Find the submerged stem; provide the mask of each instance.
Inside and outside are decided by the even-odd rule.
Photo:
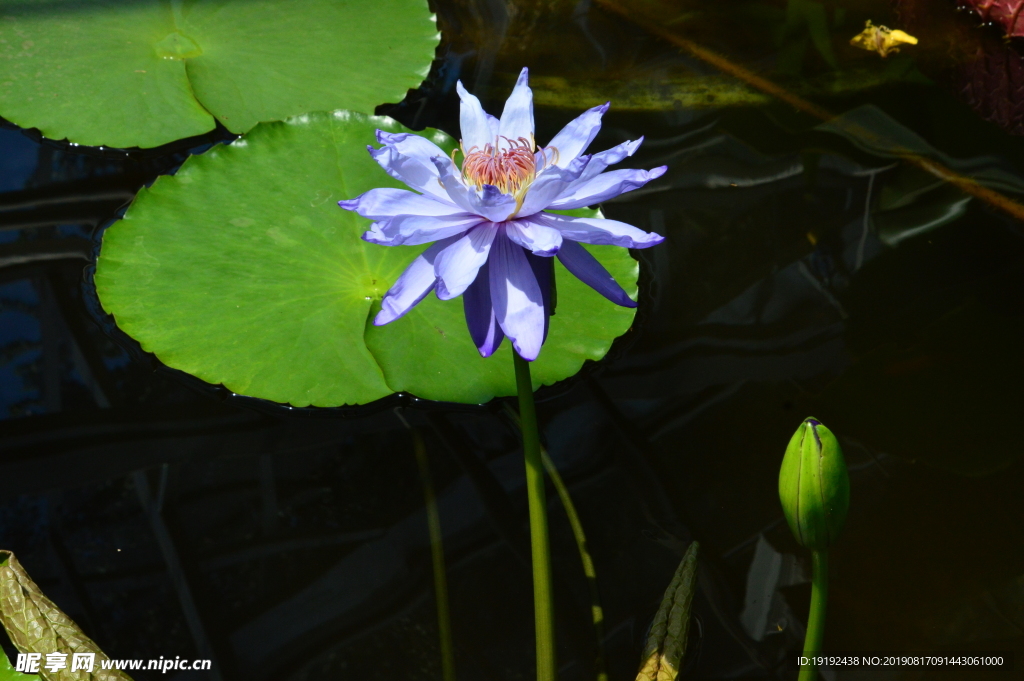
[[[546,511],[544,475],[529,363],[513,351],[526,471],[532,558],[537,666],[537,681],[555,681],[556,675],[552,586],[547,517]]]
[[[803,657],[813,658],[821,653],[823,639],[828,589],[828,550],[812,551],[812,587],[810,608],[804,646]],[[799,681],[814,681],[817,677],[817,665],[812,663],[800,666]]]
[[[436,604],[442,662],[442,681],[455,681],[454,650],[450,617],[442,532],[438,507],[429,467],[425,443],[419,429],[411,428],[414,444],[415,454],[423,488],[430,540]]]

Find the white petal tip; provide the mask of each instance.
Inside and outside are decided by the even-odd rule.
[[[641,249],[658,245],[665,241],[665,237],[655,233],[650,233],[648,239],[642,242],[637,242],[632,248]]]
[[[387,238],[380,234],[371,231],[367,231],[360,237],[366,242],[384,246],[396,245],[393,240]]]

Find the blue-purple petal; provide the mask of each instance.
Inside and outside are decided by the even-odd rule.
[[[491,256],[488,262],[492,304],[495,315],[502,330],[510,339],[519,355],[529,361],[535,360],[543,344],[546,315],[542,295],[534,274],[527,260],[525,251],[502,234],[497,234],[491,249]]]
[[[563,239],[601,245],[612,245],[640,249],[656,245],[664,241],[664,237],[652,232],[646,232],[626,223],[608,219],[572,217],[549,213],[541,213],[531,217],[531,220],[559,230]]]
[[[542,342],[546,341],[548,335],[550,318],[555,313],[554,270],[554,258],[535,255],[527,251],[525,254],[541,292],[544,310],[544,329]]]
[[[643,186],[649,182],[662,176],[667,171],[667,166],[655,167],[649,171],[640,169],[625,169],[606,172],[581,183],[576,183],[547,206],[557,210],[569,210],[598,204]]]
[[[565,241],[557,256],[559,260],[568,271],[589,286],[612,302],[618,305],[631,308],[637,307],[637,303],[630,298],[626,292],[600,262],[579,243],[571,241]]]
[[[380,220],[400,215],[442,216],[456,214],[461,210],[450,202],[443,202],[429,195],[418,194],[408,190],[393,188],[376,188],[368,191],[353,199],[339,201],[338,205],[344,209],[356,212],[363,217],[373,220]]]
[[[450,198],[438,182],[437,166],[432,159],[436,157],[442,157],[449,167],[453,163],[439,147],[423,137],[407,134],[390,134],[386,133],[377,135],[383,140],[387,140],[384,147],[375,150],[371,145],[368,150],[372,158],[392,177],[404,183],[413,189],[432,196],[444,202],[450,202]]]
[[[434,272],[438,279],[437,295],[440,300],[448,300],[461,295],[476,278],[480,268],[487,260],[492,243],[498,230],[496,225],[486,222],[479,225],[451,244],[438,254],[434,262]]]
[[[456,88],[461,100],[460,111],[460,122],[461,140],[467,152],[475,147],[481,149],[487,144],[495,144],[496,130],[492,130],[491,117],[484,111],[478,98],[467,91],[459,80],[457,81]]]
[[[374,222],[362,236],[363,240],[372,243],[389,246],[408,245],[419,245],[447,237],[460,235],[484,221],[479,216],[469,213],[458,213],[452,215],[440,216],[401,215]]]
[[[490,132],[490,143],[495,144],[497,139],[498,139],[500,122],[498,118],[490,114],[486,114]]]
[[[454,241],[455,236],[436,242],[418,255],[386,293],[382,301],[382,307],[374,319],[374,325],[381,326],[400,318],[422,300],[435,287],[434,261],[438,253]]]
[[[521,206],[517,212],[517,217],[527,217],[543,210],[568,191],[581,176],[588,164],[590,157],[579,157],[570,163],[567,168],[550,167],[542,171],[528,190]]]
[[[533,140],[534,130],[534,123],[532,91],[528,84],[528,68],[523,68],[512,92],[505,104],[499,123],[499,148],[506,148],[510,141],[521,139]]]
[[[506,227],[506,234],[513,242],[535,254],[549,257],[557,253],[563,242],[561,233],[556,229],[529,218],[525,218],[504,223]]]
[[[464,311],[469,332],[472,339],[482,357],[489,357],[498,349],[504,338],[504,334],[498,324],[493,309],[491,299],[488,265],[483,263],[475,280],[466,290],[463,295]]]
[[[601,118],[610,106],[609,102],[588,110],[565,126],[546,146],[548,150],[554,148],[557,152],[555,164],[560,167],[566,167],[575,159],[586,150],[601,128]]]
[[[616,164],[633,155],[643,142],[644,136],[636,140],[626,141],[606,150],[594,154],[590,157],[590,161],[577,182],[582,183],[600,174],[610,166]]]

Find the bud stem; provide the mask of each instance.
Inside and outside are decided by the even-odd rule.
[[[545,483],[529,362],[513,352],[518,394],[526,473],[532,556],[537,666],[537,681],[555,681],[556,673],[551,569],[545,495]]]
[[[812,659],[820,654],[822,648],[828,590],[828,550],[814,550],[812,554],[812,587],[810,607],[804,645],[803,656]],[[813,663],[801,666],[798,681],[815,681],[817,677],[817,664]]]

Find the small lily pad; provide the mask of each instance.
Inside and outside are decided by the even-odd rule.
[[[17,671],[10,661],[5,652],[0,647],[0,681],[39,681],[39,676],[34,674],[30,675]]]
[[[509,342],[491,358],[481,359],[466,330],[461,299],[442,301],[431,295],[405,317],[384,327],[371,324],[384,293],[423,247],[384,247],[360,240],[370,221],[337,207],[336,202],[380,186],[402,187],[369,158],[365,146],[375,143],[374,130],[408,131],[391,119],[340,111],[311,114],[259,125],[241,139],[189,159],[174,176],[160,177],[151,188],[143,189],[125,215],[105,232],[94,281],[102,304],[122,329],[166,364],[242,394],[299,406],[335,406],[367,403],[400,390],[428,399],[476,403],[516,392]],[[556,262],[558,305],[547,342],[532,370],[536,385],[550,384],[577,373],[586,359],[600,359],[632,322],[634,310],[616,306],[575,279]],[[633,296],[639,267],[625,249],[601,246],[590,250]],[[423,132],[447,151],[456,143],[439,131]]]
[[[285,4],[268,0],[81,0],[57,3],[47,0],[0,0],[0,115],[21,126],[39,128],[46,137],[95,146],[152,147],[213,130],[216,118],[231,132],[243,133],[261,121],[279,120],[308,111],[344,108],[371,113],[378,104],[402,100],[408,88],[419,86],[430,67],[438,41],[436,25],[425,0],[375,0],[371,2],[336,2],[332,0],[292,0]]]

